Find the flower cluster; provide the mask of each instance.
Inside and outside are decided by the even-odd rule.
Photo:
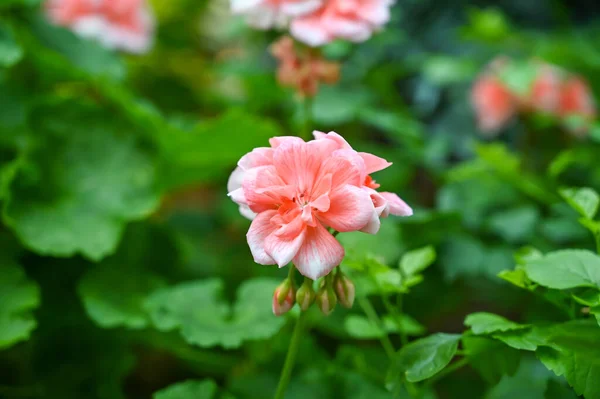
[[[339,135],[333,132],[328,133],[314,132],[315,139],[307,142],[297,137],[277,137],[270,140],[271,147],[258,148],[242,157],[228,182],[229,196],[238,204],[243,215],[253,220],[247,235],[247,240],[255,262],[265,265],[278,265],[282,268],[292,261],[301,274],[313,280],[328,275],[344,258],[344,249],[331,232],[361,231],[375,234],[380,228],[380,219],[389,215],[407,216],[412,214],[411,208],[395,194],[376,191],[379,186],[370,175],[388,167],[392,164],[372,154],[356,151]]]
[[[596,110],[592,94],[587,83],[583,78],[569,73],[555,66],[537,61],[533,61],[526,65],[518,66],[509,59],[503,57],[495,60],[491,63],[476,81],[473,87],[471,99],[477,115],[478,125],[482,132],[493,135],[499,132],[517,113],[542,112],[555,116],[566,127],[576,134],[585,134],[587,130],[585,124],[591,122],[595,118]],[[531,70],[531,79],[521,87],[516,87],[507,83],[511,78],[510,74],[523,73],[516,68],[527,68]],[[574,118],[581,120],[579,125],[575,128],[568,122]]]
[[[143,53],[149,50],[153,42],[154,21],[146,0],[49,0],[45,3],[47,15],[53,23],[70,28],[80,36],[96,40],[108,48],[121,50],[133,53]]]
[[[336,39],[343,39],[355,42],[361,42],[370,38],[374,31],[378,30],[390,20],[390,10],[393,0],[231,0],[232,9],[234,13],[246,15],[250,24],[258,28],[265,29],[273,27],[289,27],[290,32],[297,40],[314,47],[326,44]]]
[[[298,93],[303,97],[311,97],[316,95],[320,83],[334,84],[339,80],[340,70],[340,64],[324,60],[320,53],[311,49],[297,49],[292,38],[288,36],[284,36],[271,46],[271,52],[279,62],[279,66],[277,76],[279,82],[282,86],[295,88]]]

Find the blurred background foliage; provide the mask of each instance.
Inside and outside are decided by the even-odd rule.
[[[252,31],[240,18],[231,16],[227,0],[152,0],[159,25],[154,49],[146,56],[128,56],[110,51],[45,22],[38,0],[5,0],[0,3],[0,199],[2,206],[0,257],[0,398],[73,398],[268,398],[273,394],[291,333],[289,318],[275,318],[270,311],[271,292],[287,271],[254,265],[244,239],[249,224],[226,196],[226,181],[240,156],[276,135],[303,135],[303,103],[291,90],[279,88],[275,76],[276,63],[267,50],[278,33]],[[405,298],[402,335],[392,324],[387,333],[398,346],[403,333],[411,337],[435,332],[462,333],[465,314],[486,310],[519,322],[566,320],[551,304],[496,277],[500,271],[514,268],[513,253],[526,244],[544,251],[570,247],[594,249],[594,239],[577,221],[576,213],[557,194],[559,186],[585,186],[600,189],[600,126],[594,126],[584,140],[571,137],[559,127],[537,116],[515,119],[496,140],[480,138],[469,98],[473,79],[498,54],[521,60],[540,58],[588,78],[594,93],[600,92],[596,75],[600,67],[600,4],[590,1],[470,1],[398,0],[387,28],[362,45],[334,42],[323,49],[327,58],[343,63],[340,83],[322,88],[312,103],[313,128],[343,134],[355,147],[381,155],[395,164],[375,177],[387,191],[397,192],[415,208],[415,216],[401,220],[386,219],[380,236],[341,235],[349,253],[343,267],[356,275],[364,259],[394,266],[405,252],[432,245],[438,256]],[[384,333],[355,306],[350,312],[339,308],[327,319],[311,314],[312,333],[305,339],[287,398],[391,398],[384,381],[389,361],[378,340]],[[574,398],[567,384],[525,354],[513,376],[482,379],[475,364],[441,380],[427,395],[432,398]],[[376,311],[386,316],[386,306],[377,295],[371,297]],[[371,293],[357,276],[359,296]]]

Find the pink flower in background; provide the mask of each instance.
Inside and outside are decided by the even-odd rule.
[[[561,71],[559,69],[547,64],[540,64],[537,75],[532,85],[529,96],[526,100],[526,106],[534,110],[549,113],[553,113],[557,111],[559,105],[562,81]]]
[[[355,42],[362,42],[370,38],[373,33],[383,27],[390,20],[390,9],[394,0],[327,0],[321,8],[310,14],[295,18],[291,23],[290,28],[291,34],[297,39],[311,46],[320,46],[328,43],[336,39],[343,39]]]
[[[480,130],[489,134],[495,134],[507,123],[515,116],[518,104],[516,97],[509,91],[495,75],[486,72],[476,81],[472,89],[471,98],[472,103],[475,110]]]
[[[231,0],[231,8],[234,13],[247,16],[249,24],[260,29],[268,29],[274,27],[282,27],[286,26],[290,19],[296,17],[308,14],[318,9],[327,0]]]
[[[586,81],[579,77],[573,76],[566,80],[562,85],[560,95],[559,107],[558,112],[561,117],[565,119],[572,117],[577,117],[582,118],[582,122],[588,122],[594,120],[596,113],[596,108],[592,93]],[[567,123],[566,126],[572,133],[579,135],[583,135],[587,132],[588,128],[585,124],[574,127]]]
[[[97,40],[107,48],[124,50],[133,53],[143,53],[149,50],[153,40],[154,22],[146,0],[47,0],[46,9],[50,20],[59,25],[68,27],[81,36]]]
[[[368,173],[391,165],[384,160],[373,155],[354,151],[339,135],[316,132],[317,139],[308,142],[296,137],[277,137],[270,140],[271,147],[256,149],[241,159],[228,184],[229,195],[240,207],[241,213],[254,218],[247,236],[249,245],[255,261],[260,264],[286,266],[291,260],[303,275],[313,279],[326,275],[341,262],[344,256],[344,249],[328,230],[330,228],[339,232],[347,232],[363,230],[376,231],[374,227],[368,228],[373,222],[374,215],[385,216],[390,213],[406,215],[413,213],[407,205],[393,194],[381,194],[376,205],[374,200],[375,190],[366,186]]]

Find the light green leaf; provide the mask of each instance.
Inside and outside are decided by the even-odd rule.
[[[539,211],[534,206],[524,206],[507,210],[495,213],[489,218],[489,227],[491,231],[497,234],[506,241],[513,242],[526,242],[533,234],[539,218]]]
[[[575,390],[578,395],[582,395],[586,398],[600,398],[600,328],[597,324],[582,320],[577,320],[553,326],[544,331],[545,338],[549,343],[549,347],[541,347],[535,353],[545,366],[559,376],[565,376],[568,382]]]
[[[427,337],[414,341],[403,347],[396,355],[393,360],[393,363],[388,374],[388,381],[396,381],[399,379],[405,379],[410,382],[416,382],[425,380],[432,377],[446,367],[450,362],[456,353],[461,335],[438,333]]]
[[[221,299],[223,286],[221,280],[213,279],[187,282],[157,291],[148,298],[145,305],[150,314],[155,327],[162,331],[179,330],[184,338],[190,343],[204,347],[221,346],[225,348],[235,348],[240,346],[243,341],[269,338],[279,331],[286,319],[274,316],[271,307],[272,295],[279,281],[263,278],[246,281],[239,289],[237,300],[233,309]]]
[[[113,263],[95,267],[87,272],[79,283],[78,291],[88,315],[100,326],[104,328],[111,328],[123,326],[132,329],[146,328],[150,323],[149,316],[143,306],[146,299],[151,293],[165,284],[161,279],[150,272],[145,270],[133,270],[124,265]]]
[[[423,65],[423,74],[426,79],[435,84],[440,85],[446,85],[459,83],[471,79],[477,73],[477,67],[472,60],[465,58],[460,58],[449,56],[440,55],[429,57]]]
[[[478,335],[517,330],[528,328],[528,326],[518,324],[504,318],[504,317],[489,313],[481,312],[474,313],[467,316],[464,323],[468,327],[470,327],[474,334]]]
[[[600,197],[596,191],[590,188],[565,188],[560,190],[561,195],[569,204],[569,205],[584,217],[588,219],[593,219],[597,213],[600,202]]]
[[[424,270],[435,262],[436,256],[435,250],[431,245],[426,247],[411,251],[403,255],[400,261],[400,265],[399,265],[405,276],[410,276],[419,273]]]
[[[127,127],[116,122],[110,115],[73,105],[72,109],[52,107],[36,117],[41,125],[36,134],[48,140],[31,155],[38,175],[32,177],[31,172],[19,174],[10,188],[11,196],[5,207],[4,219],[25,245],[40,254],[65,257],[80,253],[93,260],[98,260],[115,251],[126,222],[147,217],[159,204],[159,196],[155,186],[155,168],[150,158],[133,136],[125,134]],[[53,131],[45,133],[44,128]]]
[[[153,394],[153,399],[213,399],[217,392],[217,386],[215,382],[211,380],[205,380],[199,381],[190,380],[175,384],[161,390]]]
[[[596,287],[600,288],[600,257],[592,252],[585,250],[562,250],[547,254],[542,258],[532,260],[526,263],[525,270],[529,278],[533,281],[545,287],[556,289],[568,289],[578,287]]]
[[[17,63],[22,59],[23,55],[23,50],[15,40],[14,35],[12,31],[9,26],[5,25],[4,23],[0,23],[0,67],[10,67]]]
[[[532,328],[530,329],[525,329],[494,333],[492,337],[501,341],[513,348],[521,350],[532,351],[536,350],[540,345],[544,345],[546,341],[543,336],[541,336],[538,328]]]
[[[11,346],[18,342],[26,340],[30,337],[31,332],[36,328],[37,324],[31,312],[40,305],[40,293],[38,285],[28,279],[21,267],[3,255],[0,258],[0,350]]]
[[[344,326],[349,335],[357,339],[375,339],[390,334],[399,332],[398,326],[391,316],[384,316],[382,319],[384,325],[384,329],[373,323],[368,318],[359,315],[351,314],[344,321]],[[411,336],[417,336],[425,333],[425,327],[408,315],[402,315],[400,323],[404,333]]]
[[[482,337],[468,336],[463,338],[463,344],[469,360],[469,364],[476,370],[477,370],[486,381],[492,384],[497,384],[504,375],[514,375],[519,365],[520,359],[520,352],[500,342],[489,338]]]
[[[526,274],[524,270],[520,269],[516,269],[514,270],[506,270],[502,271],[497,275],[502,279],[509,282],[514,285],[521,288],[527,288],[529,281]]]

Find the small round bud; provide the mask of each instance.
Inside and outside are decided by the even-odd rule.
[[[296,294],[296,301],[300,307],[302,311],[307,311],[312,304],[315,300],[316,294],[313,288],[313,281],[307,278],[302,285],[298,290]]]
[[[280,316],[288,312],[293,306],[295,302],[295,292],[294,288],[288,278],[279,286],[276,289],[273,296],[272,308],[273,312],[276,316]]]
[[[324,315],[327,316],[332,313],[337,303],[337,299],[335,294],[332,288],[326,283],[319,291],[316,298],[319,308]]]
[[[353,283],[350,279],[340,272],[336,277],[334,282],[334,286],[337,297],[341,305],[349,309],[352,308],[355,298],[355,287]]]

